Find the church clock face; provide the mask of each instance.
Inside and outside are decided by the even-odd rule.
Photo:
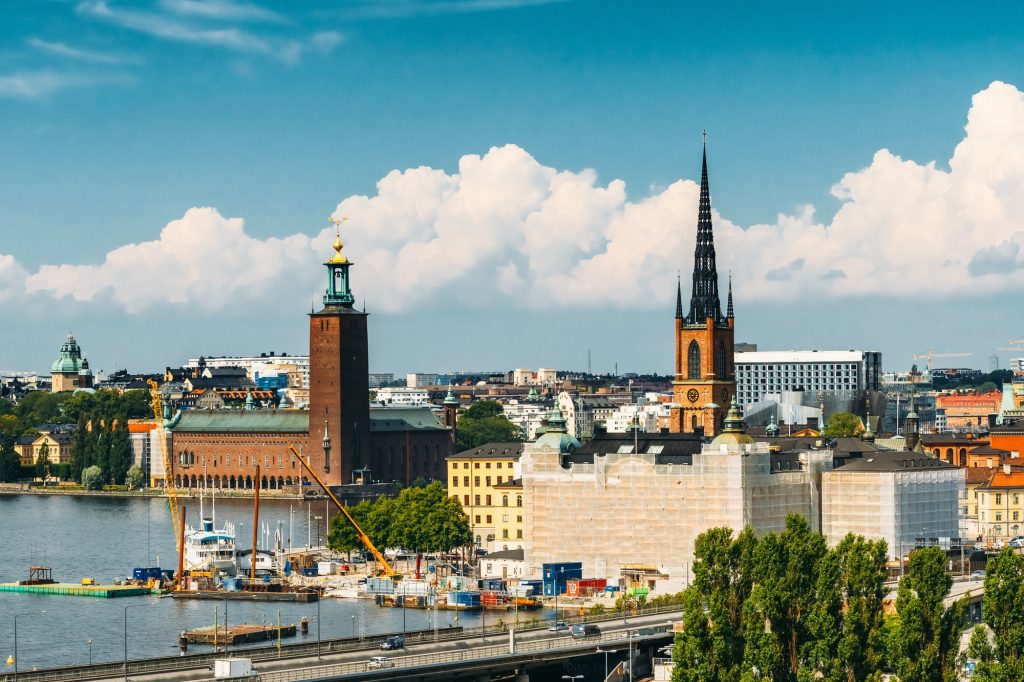
[[[687,393],[687,399],[692,403],[696,403],[699,397],[699,393],[697,389],[691,389]]]

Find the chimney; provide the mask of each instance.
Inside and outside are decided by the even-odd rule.
[[[1010,464],[1004,464],[1003,467],[1003,473],[1008,476],[1011,475],[1011,468]]]

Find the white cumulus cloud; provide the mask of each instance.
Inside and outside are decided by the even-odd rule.
[[[358,299],[368,298],[371,309],[391,312],[435,307],[492,309],[496,304],[528,309],[577,308],[671,308],[679,270],[686,294],[696,227],[698,185],[683,179],[645,197],[630,198],[621,179],[602,183],[593,170],[572,171],[549,168],[515,144],[460,158],[457,173],[425,167],[390,172],[378,182],[374,196],[347,196],[333,214],[349,218],[344,227],[345,254],[354,261],[353,282]],[[1021,291],[1024,279],[1024,93],[999,81],[974,96],[964,135],[944,167],[904,159],[883,148],[866,168],[845,174],[831,190],[843,204],[831,221],[819,221],[812,206],[803,206],[770,222],[742,227],[714,213],[720,273],[733,269],[738,303],[868,295],[917,297]],[[158,241],[127,245],[109,253],[101,265],[50,265],[27,277],[28,289],[90,300],[107,291],[125,309],[134,313],[162,300],[215,310],[234,301],[307,296],[318,288],[333,232],[260,240],[245,235],[241,219],[224,219],[213,209],[193,209],[164,228]]]

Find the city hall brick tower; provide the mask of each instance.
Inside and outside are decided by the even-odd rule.
[[[722,314],[713,234],[707,164],[705,135],[691,295],[688,313],[683,307],[681,283],[677,284],[677,298],[675,320],[675,351],[674,406],[671,411],[670,430],[676,432],[703,432],[706,437],[721,432],[725,416],[736,393],[734,362],[734,315],[730,277],[726,315]]]
[[[352,472],[367,465],[369,442],[369,399],[367,313],[355,310],[350,286],[349,269],[352,264],[341,253],[342,245],[339,232],[333,245],[335,255],[325,264],[328,276],[322,310],[310,313],[310,349],[309,440],[304,454],[328,484],[346,484],[352,482]]]

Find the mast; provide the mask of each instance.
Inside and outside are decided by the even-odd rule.
[[[260,478],[260,465],[257,464],[256,468],[255,485],[253,526],[253,533],[250,578],[254,583],[256,579],[256,558],[257,544],[259,529],[259,504]]]

